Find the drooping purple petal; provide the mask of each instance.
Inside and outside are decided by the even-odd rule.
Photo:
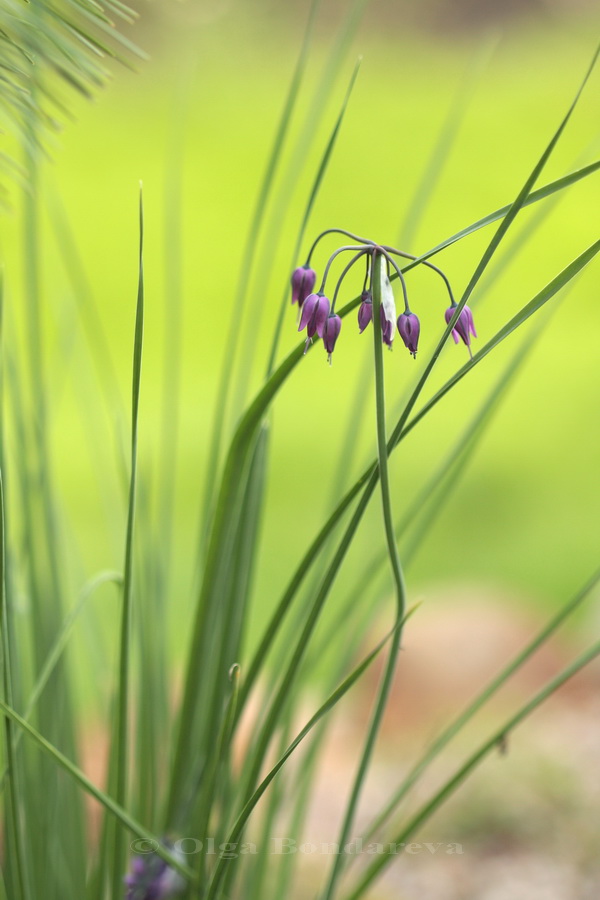
[[[372,319],[372,297],[370,291],[364,291],[361,296],[361,304],[358,313],[358,321],[360,334],[364,331]]]
[[[308,337],[313,337],[315,333],[322,338],[323,336],[323,330],[329,313],[330,303],[328,298],[323,295],[318,295],[318,301],[316,305],[312,316],[307,328]]]
[[[310,294],[305,300],[302,306],[302,311],[298,331],[302,331],[309,324],[319,300],[319,294]]]
[[[470,351],[471,335],[477,337],[471,309],[465,305],[461,311],[455,324],[452,334],[456,344],[461,339]],[[456,304],[447,309],[445,313],[446,322],[449,323],[456,311]]]
[[[327,317],[323,330],[323,340],[325,348],[330,358],[333,351],[341,329],[342,323],[340,318],[336,313]]]

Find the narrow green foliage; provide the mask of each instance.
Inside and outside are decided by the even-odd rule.
[[[144,316],[143,241],[143,215],[142,194],[140,189],[139,214],[139,269],[134,342],[132,389],[131,446],[131,468],[125,550],[120,640],[117,719],[115,727],[114,766],[115,800],[118,805],[126,808],[128,793],[129,722],[130,708],[130,662],[133,589],[133,546],[136,503],[137,468],[138,418],[141,374]],[[117,827],[114,834],[114,844],[112,860],[112,896],[117,897],[122,885],[125,855],[122,830]]]
[[[101,804],[120,824],[125,829],[138,838],[148,842],[154,847],[157,854],[188,879],[195,881],[195,874],[167,849],[157,837],[137,822],[107,794],[96,787],[79,769],[4,701],[0,699],[0,708],[5,717],[17,724],[27,736],[31,738],[51,761],[63,769],[83,790]],[[119,897],[121,890],[122,880],[119,884]]]

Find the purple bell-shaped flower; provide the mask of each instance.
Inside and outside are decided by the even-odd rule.
[[[420,323],[418,317],[414,314],[410,312],[405,312],[398,317],[397,324],[399,334],[405,345],[412,355],[416,358],[417,349],[420,332]]]
[[[342,326],[341,318],[336,314],[332,314],[327,317],[323,330],[323,342],[328,355],[328,360],[331,365],[331,355],[333,351]]]
[[[470,344],[471,342],[471,335],[477,337],[471,309],[465,305],[461,311],[452,331],[453,339],[457,345],[460,338],[468,349],[472,357]],[[448,325],[456,310],[456,304],[454,304],[445,311],[445,320]]]
[[[298,330],[301,331],[306,327],[309,340],[313,338],[315,334],[322,338],[326,320],[329,313],[330,303],[328,298],[320,293],[312,293],[305,300],[302,307],[302,313]]]
[[[372,319],[372,296],[370,291],[364,290],[361,296],[361,304],[358,313],[358,321],[360,333],[364,331]]]
[[[292,294],[292,304],[298,303],[300,308],[303,306],[305,299],[312,293],[316,280],[316,274],[314,270],[307,265],[294,269],[291,280]]]

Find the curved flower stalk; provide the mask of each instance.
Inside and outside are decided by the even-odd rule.
[[[387,245],[381,245],[343,229],[332,228],[324,231],[313,242],[305,264],[296,268],[292,276],[292,303],[297,303],[301,309],[299,331],[307,329],[306,354],[315,336],[322,338],[330,362],[341,328],[341,320],[335,311],[339,290],[347,274],[361,258],[366,259],[366,271],[358,314],[359,333],[363,333],[373,320],[373,272],[378,271],[380,284],[377,285],[380,298],[378,324],[383,341],[391,350],[396,330],[411,355],[416,358],[421,329],[420,321],[409,305],[407,288],[402,269],[394,257],[411,260],[410,268],[419,263],[432,270],[442,278],[450,299],[450,306],[445,313],[446,324],[450,323],[457,307],[449,280],[439,267],[414,255]],[[315,270],[311,266],[311,257],[321,239],[330,234],[344,235],[357,243],[338,247],[328,259],[318,293],[311,293],[317,278]],[[471,310],[465,305],[454,324],[452,334],[456,343],[462,339],[471,354],[470,339],[477,336]],[[331,268],[338,256],[347,252],[354,254],[343,270],[336,284],[331,305],[324,292]],[[405,310],[397,317],[395,300],[390,278],[390,267],[395,271],[401,286]]]

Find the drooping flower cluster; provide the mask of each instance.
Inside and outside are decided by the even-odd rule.
[[[129,873],[124,880],[126,888],[125,893],[125,900],[168,900],[175,897],[183,891],[186,885],[185,880],[154,851],[143,855],[137,855],[133,857]],[[175,849],[171,848],[173,853],[183,861],[183,855]]]
[[[316,336],[322,339],[330,362],[342,325],[341,317],[334,311],[340,287],[347,273],[361,259],[366,260],[366,270],[358,314],[359,333],[363,332],[373,320],[373,278],[375,257],[379,255],[382,259],[380,284],[376,286],[380,304],[380,319],[378,323],[384,343],[391,349],[396,330],[411,355],[416,358],[420,333],[420,322],[409,306],[405,279],[395,257],[411,260],[415,264],[421,264],[431,269],[441,276],[449,293],[451,306],[445,312],[445,321],[449,325],[458,308],[448,280],[442,271],[432,263],[386,245],[379,245],[342,229],[333,228],[327,230],[317,237],[310,250],[306,264],[296,269],[292,276],[292,303],[298,303],[300,312],[298,330],[307,332],[305,354]],[[339,247],[328,260],[319,290],[314,292],[317,277],[310,265],[310,259],[319,241],[325,236],[334,233],[344,235],[357,243],[352,245]],[[455,344],[461,339],[471,353],[471,336],[476,337],[472,313],[468,306],[463,305],[451,331]],[[325,293],[325,285],[332,264],[340,253],[353,252],[351,259],[343,270],[336,285],[331,303]],[[390,278],[391,269],[398,278],[403,292],[404,310],[397,318],[394,296]]]

